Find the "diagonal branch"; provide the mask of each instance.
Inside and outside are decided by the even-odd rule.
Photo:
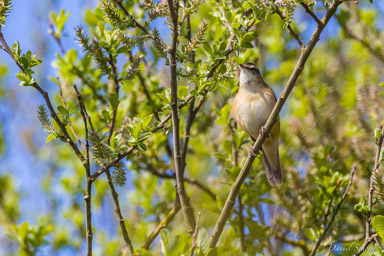
[[[300,3],[308,14],[311,16],[318,25],[322,25],[322,22],[310,8],[303,2],[301,3]]]
[[[303,42],[301,40],[297,34],[295,33],[290,25],[291,24],[287,24],[287,27],[291,35],[297,42],[302,49],[304,46]],[[285,18],[281,12],[277,5],[276,6],[275,4],[276,12],[282,20],[284,22],[285,22]]]
[[[278,117],[279,113],[287,99],[304,67],[305,64],[318,41],[323,30],[341,3],[339,0],[335,0],[329,7],[323,19],[323,25],[318,25],[313,33],[307,46],[302,48],[301,54],[293,72],[288,81],[265,125],[265,133],[259,135],[256,141],[251,148],[252,151],[259,152],[266,137]],[[236,180],[232,186],[223,209],[220,215],[209,241],[210,248],[214,248],[216,245],[227,221],[230,216],[231,211],[235,203],[237,195],[241,186],[248,174],[250,170],[255,157],[250,153]]]
[[[164,49],[168,49],[168,46],[163,42],[156,37],[148,30],[142,25],[131,16],[133,15],[130,15],[121,2],[122,1],[117,0],[113,0],[114,3],[120,7],[126,16],[131,17],[136,27],[137,27],[141,30],[148,36],[158,44],[162,46]]]
[[[357,41],[358,42],[368,50],[372,55],[374,57],[381,61],[383,64],[384,62],[384,53],[378,51],[372,47],[370,43],[363,39],[359,37],[355,34],[353,32],[345,23],[341,22],[338,16],[336,16],[336,20],[337,20],[340,26],[345,32],[348,37]]]
[[[93,174],[92,174],[91,178],[94,180],[108,169],[115,165],[121,160],[133,152],[137,147],[136,145],[128,149],[123,153],[120,154],[113,160],[99,169],[98,171]],[[171,119],[171,114],[170,114],[164,118],[162,122],[161,122],[154,128],[149,132],[154,133],[155,133],[165,127],[167,122]],[[179,104],[178,108],[182,108],[186,105],[187,105],[189,101],[193,99],[196,96],[190,95],[185,99],[185,101],[180,104]]]
[[[350,188],[352,184],[354,173],[355,175],[356,168],[356,164],[354,164],[352,168],[350,178],[349,183],[347,187],[344,192],[340,201],[337,205],[335,210],[331,218],[331,219],[325,228],[322,234],[317,240],[311,253],[310,256],[314,256],[321,243],[329,229],[335,219],[335,217],[339,210]]]

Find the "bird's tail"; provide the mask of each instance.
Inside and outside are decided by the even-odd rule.
[[[278,148],[274,153],[278,155],[274,156],[276,155],[271,156],[270,154],[267,154],[271,152],[265,152],[264,148],[263,150],[262,148],[266,172],[266,175],[269,183],[273,186],[282,184],[282,175],[280,165]],[[271,158],[270,160],[268,159]]]

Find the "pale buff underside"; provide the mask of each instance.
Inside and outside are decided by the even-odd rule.
[[[241,86],[233,102],[232,109],[235,120],[240,127],[242,129],[254,139],[258,137],[261,127],[266,123],[273,108],[276,102],[276,99],[273,91],[268,87],[263,87],[258,90],[248,90],[246,86]],[[264,152],[267,156],[272,168],[279,168],[278,149],[278,141],[280,126],[279,119],[272,128],[270,133],[270,137],[265,140],[263,144],[263,148]]]

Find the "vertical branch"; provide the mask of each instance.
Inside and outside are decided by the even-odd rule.
[[[198,233],[198,229],[200,218],[201,212],[199,212],[198,215],[196,223],[195,230],[193,234],[192,239],[191,251],[190,256],[193,256],[194,255],[194,251],[196,247],[196,242]]]
[[[301,54],[293,71],[293,72],[288,81],[265,125],[265,133],[259,135],[257,139],[251,148],[255,152],[259,152],[264,141],[273,124],[275,123],[278,116],[290,93],[294,87],[299,76],[303,70],[306,62],[318,41],[323,30],[341,3],[339,0],[335,0],[329,7],[324,17],[321,25],[318,25],[313,33],[307,46],[302,48]],[[235,181],[231,188],[223,209],[218,219],[210,239],[209,244],[210,248],[216,247],[216,245],[227,221],[230,216],[231,211],[234,205],[241,186],[248,174],[255,158],[252,154],[249,154],[247,159]]]
[[[173,0],[168,0],[168,5],[170,16],[172,23],[172,28],[171,45],[169,49],[169,53],[170,73],[171,77],[170,81],[171,87],[171,111],[172,115],[173,137],[173,143],[174,157],[177,188],[177,192],[179,197],[185,220],[188,232],[191,233],[193,232],[195,225],[195,221],[193,215],[192,209],[185,191],[183,179],[182,161],[181,154],[180,146],[179,123],[177,100],[178,96],[177,95],[178,87],[177,82],[176,57],[178,34],[178,2],[176,2],[176,7]]]
[[[87,245],[87,256],[92,256],[92,240],[93,236],[92,229],[92,208],[91,210],[92,183],[90,167],[89,154],[89,134],[85,107],[79,95],[80,95],[75,85],[74,87],[78,95],[80,110],[83,119],[85,132],[86,141],[86,157],[85,161],[83,165],[85,169],[86,187],[85,195],[84,196],[86,212],[85,214],[86,220],[86,229],[87,237],[86,235]]]
[[[246,251],[245,237],[244,228],[245,227],[244,222],[243,210],[244,210],[243,206],[242,199],[241,195],[239,193],[238,198],[239,210],[240,228],[240,237],[242,252],[245,253]]]
[[[366,219],[365,241],[361,247],[355,255],[360,255],[371,242],[376,234],[371,235],[371,219],[372,207],[372,203],[374,188],[374,181],[375,173],[377,172],[380,165],[380,157],[381,149],[383,145],[384,135],[384,127],[383,125],[379,139],[379,141],[375,144],[377,144],[377,148],[375,158],[375,164],[370,176],[370,186],[368,194],[368,204],[369,210],[367,214]]]
[[[329,223],[326,225],[322,234],[317,240],[313,249],[310,255],[310,256],[314,256],[321,243],[329,229],[335,219],[336,215],[338,212],[349,190],[352,184],[354,174],[355,174],[356,169],[356,165],[354,164],[351,171],[349,183],[343,194],[341,199],[339,203],[338,203]]]

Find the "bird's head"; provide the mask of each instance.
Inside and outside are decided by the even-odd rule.
[[[246,70],[250,72],[257,73],[258,73],[259,75],[260,71],[254,63],[246,63],[244,64],[240,64],[241,72],[246,71]]]
[[[260,71],[254,63],[247,63],[243,64],[240,64],[240,83],[251,81],[256,81],[262,79]]]

